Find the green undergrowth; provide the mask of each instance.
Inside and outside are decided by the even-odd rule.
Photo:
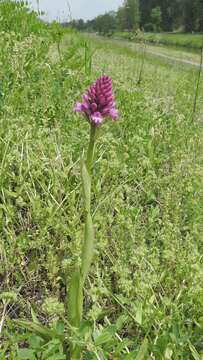
[[[151,43],[157,45],[162,45],[180,47],[185,47],[185,48],[197,50],[202,48],[203,42],[203,34],[177,33],[152,33],[148,32],[144,33],[142,32],[134,33],[130,33],[126,32],[122,33],[118,33],[114,33],[116,34],[114,36],[129,40],[141,42],[139,41],[146,41],[147,43]]]
[[[28,35],[20,37],[19,33],[3,27],[0,39],[0,84],[0,159],[1,163],[0,188],[0,304],[1,314],[6,302],[7,304],[0,344],[0,359],[66,359],[58,334],[48,345],[30,331],[22,331],[14,320],[21,318],[37,318],[48,326],[56,326],[59,335],[61,330],[68,337],[69,331],[68,324],[61,328],[59,320],[64,321],[64,300],[67,289],[65,278],[71,275],[75,262],[80,263],[80,250],[83,228],[80,173],[80,155],[87,142],[88,134],[88,125],[84,119],[73,113],[73,106],[90,83],[99,75],[104,72],[112,76],[120,115],[120,122],[113,123],[109,121],[101,128],[97,146],[97,159],[93,176],[93,198],[92,203],[97,245],[93,265],[86,285],[85,317],[93,326],[94,330],[84,344],[84,359],[134,359],[177,360],[201,359],[203,348],[202,328],[203,324],[202,309],[203,302],[202,283],[202,124],[202,81],[194,123],[191,118],[197,74],[196,69],[156,59],[148,55],[145,61],[141,82],[137,84],[142,56],[113,42],[83,37],[78,34],[66,34],[59,50],[51,27],[46,29],[45,35],[30,30]]]

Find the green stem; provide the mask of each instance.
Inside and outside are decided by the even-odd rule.
[[[86,166],[89,173],[90,176],[91,174],[91,170],[93,162],[94,152],[95,147],[96,131],[97,127],[93,124],[91,124],[90,135],[89,145],[88,148],[86,162]]]
[[[88,147],[86,161],[82,163],[82,179],[84,195],[85,205],[85,210],[86,214],[85,223],[84,240],[82,250],[81,259],[82,257],[81,272],[81,277],[82,279],[81,284],[84,285],[87,276],[90,268],[94,251],[94,232],[91,214],[91,173],[94,155],[95,144],[96,138],[96,133],[97,127],[93,124],[91,124],[90,133],[89,145]]]
[[[92,261],[94,250],[94,232],[91,214],[90,210],[91,200],[91,173],[93,161],[97,129],[95,125],[91,124],[89,144],[87,152],[86,160],[82,159],[81,169],[82,183],[84,195],[85,209],[85,227],[83,244],[81,254],[81,268],[76,270],[72,276],[69,291],[69,316],[71,325],[76,328],[79,328],[82,322],[83,310],[83,292],[84,284],[90,268]],[[71,355],[70,360],[81,359],[81,349],[79,345],[75,345],[75,346],[71,348],[70,355]]]

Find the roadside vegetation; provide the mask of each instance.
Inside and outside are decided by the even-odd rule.
[[[203,243],[202,221],[203,157],[202,125],[203,109],[203,82],[201,76],[196,99],[194,94],[197,87],[198,68],[158,58],[146,53],[143,61],[143,54],[116,41],[78,33],[71,29],[62,28],[58,23],[47,25],[38,20],[37,15],[29,12],[25,6],[4,1],[0,3],[0,164],[0,360],[68,360],[71,345],[76,344],[82,347],[82,359],[145,360],[201,360],[203,355],[202,317],[203,295],[202,257]],[[91,203],[93,220],[95,226],[96,246],[93,263],[85,285],[84,322],[79,330],[71,328],[66,303],[73,267],[81,262],[80,255],[83,230],[83,206],[80,173],[80,156],[87,143],[89,126],[85,120],[73,112],[73,107],[87,87],[104,73],[112,77],[120,119],[117,123],[107,122],[102,126],[97,146],[92,185],[93,198]]]
[[[202,48],[203,44],[203,34],[197,34],[175,33],[157,33],[143,32],[145,33],[139,31],[135,32],[118,32],[113,34],[113,37],[117,37],[128,40],[142,43],[144,42],[156,45],[161,45],[177,47],[184,47],[190,49],[199,50]]]

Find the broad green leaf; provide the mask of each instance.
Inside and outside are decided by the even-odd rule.
[[[5,193],[12,198],[15,198],[19,195],[17,193],[7,189],[4,189]]]
[[[123,315],[119,316],[119,317],[116,322],[117,331],[121,330],[126,322],[128,321],[128,316],[124,315]]]
[[[52,339],[53,335],[53,333],[50,329],[43,325],[34,323],[34,322],[29,321],[25,320],[20,320],[20,319],[18,320],[14,320],[16,324],[22,328],[26,329],[31,332],[32,332],[46,340],[48,340]]]
[[[139,303],[137,308],[136,315],[136,320],[139,325],[142,325],[142,312],[143,314],[142,307],[142,303]]]
[[[95,345],[98,346],[99,346],[112,340],[112,337],[115,335],[116,331],[116,326],[114,325],[110,325],[108,328],[103,330],[101,334],[96,337],[95,341]]]
[[[58,321],[56,325],[56,330],[57,334],[61,335],[65,334],[64,333],[65,326],[63,321]]]
[[[68,299],[68,305],[69,313],[68,315],[70,320],[70,324],[74,327],[78,328],[80,325],[82,317],[83,299],[82,287],[80,270],[79,269],[74,272],[70,283]]]
[[[16,293],[11,291],[12,292],[2,292],[0,295],[0,300],[12,301],[16,301],[17,299],[17,295]]]
[[[86,278],[90,268],[94,252],[94,232],[92,220],[91,216],[88,212],[85,225],[85,231],[83,247],[82,252],[82,267],[81,269],[83,282],[84,282]]]
[[[18,357],[19,360],[35,360],[36,358],[33,350],[29,349],[19,349],[17,353]]]
[[[37,336],[31,336],[29,339],[30,348],[34,349],[36,350],[40,348],[44,342],[44,341],[41,337]]]
[[[86,338],[87,338],[91,335],[93,326],[91,322],[87,321],[86,321],[84,322],[83,322],[79,329],[79,331],[80,335]]]
[[[31,313],[32,319],[34,323],[40,324],[39,320],[38,320],[37,316],[32,307],[31,308]]]
[[[52,340],[43,347],[43,348],[47,348],[45,349],[47,350],[43,351],[43,358],[46,359],[51,356],[59,352],[59,348],[61,344],[59,339],[54,339]]]

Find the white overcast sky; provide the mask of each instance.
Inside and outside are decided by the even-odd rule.
[[[69,9],[68,2],[71,9],[72,18],[77,19],[82,18],[86,20],[91,19],[98,15],[106,12],[112,10],[117,10],[119,6],[123,3],[123,0],[39,0],[39,4],[40,10],[46,11],[46,19],[52,20],[53,19],[68,20],[69,16]],[[37,0],[28,0],[32,8],[37,9]]]

